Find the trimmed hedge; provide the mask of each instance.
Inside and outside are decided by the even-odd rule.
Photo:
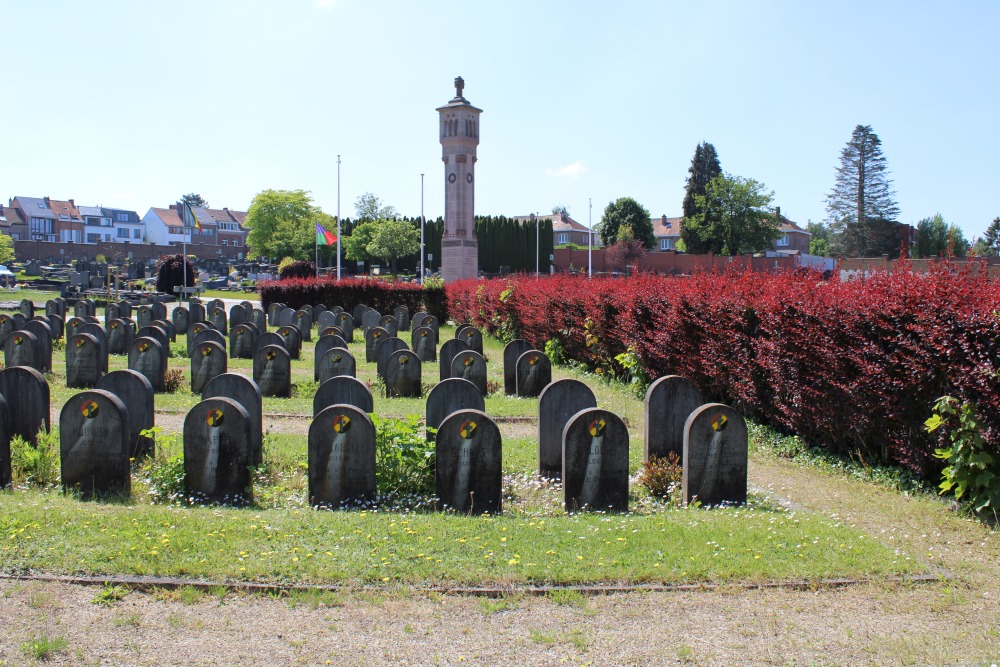
[[[412,314],[422,308],[442,322],[448,319],[446,296],[443,288],[424,288],[416,284],[367,279],[343,279],[338,282],[335,278],[290,279],[260,283],[259,290],[264,310],[272,303],[282,303],[294,309],[307,305],[325,304],[328,308],[338,305],[350,313],[357,304],[364,304],[384,314],[391,313],[397,305],[406,305]]]
[[[653,378],[672,373],[691,378],[708,399],[736,405],[754,417],[834,451],[901,464],[925,476],[936,476],[943,464],[932,457],[937,440],[922,429],[937,398],[947,394],[976,404],[983,416],[989,450],[1000,456],[1000,283],[988,279],[985,273],[957,272],[945,263],[926,274],[878,273],[866,279],[843,283],[823,281],[817,274],[728,272],[671,278],[645,275],[622,279],[559,276],[537,280],[525,277],[487,281],[464,281],[447,286],[449,309],[455,321],[470,322],[503,338],[524,337],[537,347],[558,338],[567,357],[601,372],[625,376],[627,371],[614,357],[631,350],[640,366]]]

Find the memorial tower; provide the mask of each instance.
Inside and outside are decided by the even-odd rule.
[[[442,277],[446,283],[478,276],[478,250],[474,224],[474,202],[476,153],[479,140],[479,116],[483,111],[471,105],[463,96],[464,80],[459,76],[455,80],[456,96],[445,105],[437,109],[439,116],[439,132],[445,176],[445,222],[441,246],[442,250],[441,265]]]

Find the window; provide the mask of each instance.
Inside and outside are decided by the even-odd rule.
[[[52,221],[44,218],[30,218],[30,231],[33,233],[39,233],[48,234],[52,232]]]
[[[127,212],[117,212],[115,215],[117,222],[129,222],[129,216]]]
[[[118,228],[117,231],[117,237],[122,238],[129,238],[130,234],[129,233],[129,229],[125,228]]]
[[[671,239],[667,238],[661,238],[660,241],[660,251],[666,251],[671,249],[672,243]]]
[[[60,220],[64,220],[67,221],[69,220],[69,216],[65,214],[60,214],[59,216]]]
[[[100,234],[94,233],[88,233],[86,238],[88,243],[97,243],[100,239]]]
[[[776,245],[780,247],[784,247],[789,245],[788,234],[784,234],[776,240]]]
[[[137,228],[136,228],[134,229],[133,230],[133,238],[136,239],[141,239],[141,230]]]
[[[45,207],[44,203],[40,202],[38,203],[37,204],[38,208],[44,209]]]
[[[222,245],[224,246],[228,246],[228,240],[224,239],[222,241]]]
[[[10,237],[14,240],[20,240],[20,234],[18,233],[12,233]]]
[[[102,218],[101,221],[101,225],[104,226],[108,227],[112,226],[112,223],[110,218]]]
[[[568,243],[568,233],[557,233],[557,244],[560,245]]]

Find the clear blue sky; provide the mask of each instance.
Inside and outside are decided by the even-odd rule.
[[[0,196],[44,196],[139,210],[168,205],[186,192],[200,192],[213,206],[246,209],[255,194],[265,188],[309,190],[325,212],[337,213],[337,154],[342,155],[341,214],[353,215],[355,197],[369,190],[408,215],[420,215],[420,173],[425,173],[425,215],[442,215],[444,184],[435,108],[454,96],[453,77],[465,77],[465,97],[484,110],[477,168],[476,214],[547,213],[558,203],[586,225],[591,197],[595,224],[609,201],[631,195],[656,215],[679,215],[687,168],[699,140],[714,143],[725,171],[765,182],[786,216],[801,223],[822,220],[840,152],[857,124],[871,125],[882,141],[905,223],[938,213],[977,237],[1000,211],[1000,53],[996,48],[999,2],[662,2],[552,1],[461,2],[342,0],[181,0],[159,1],[0,0],[5,29],[0,45],[5,103],[0,109]]]

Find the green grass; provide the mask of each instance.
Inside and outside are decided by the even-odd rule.
[[[499,422],[503,436],[504,514],[496,517],[467,517],[426,511],[431,499],[340,513],[308,509],[306,497],[307,448],[305,435],[287,430],[288,423],[303,428],[311,418],[314,391],[312,344],[305,343],[301,360],[293,363],[293,398],[264,398],[265,430],[278,414],[292,417],[266,436],[266,469],[255,481],[255,506],[245,509],[151,504],[147,480],[134,473],[132,497],[111,503],[83,502],[54,490],[24,488],[0,492],[0,571],[176,576],[216,582],[308,583],[394,586],[613,583],[757,582],[834,577],[881,577],[927,571],[924,565],[833,519],[816,514],[778,510],[770,499],[752,494],[749,507],[713,510],[681,509],[652,498],[633,484],[630,514],[563,514],[560,487],[537,479],[536,401],[491,394],[486,400],[486,412]],[[622,416],[630,427],[630,472],[638,470],[642,459],[643,403],[628,388],[564,367],[555,367],[553,376],[582,378],[594,389],[599,405]],[[388,417],[425,413],[425,399],[388,399],[376,392],[375,412]],[[65,355],[60,347],[55,354],[50,383],[53,406],[59,406],[78,391],[65,388]],[[157,412],[185,415],[200,399],[184,389],[172,394],[156,395]],[[485,345],[490,380],[502,381],[502,343],[488,338]],[[190,375],[184,336],[179,336],[168,366],[182,369],[188,387]],[[374,382],[374,365],[365,363],[363,343],[352,343],[361,381]],[[167,456],[182,452],[178,434],[163,432],[157,442]],[[424,364],[424,385],[437,383],[439,365]],[[178,589],[177,598],[192,604],[203,596],[196,589]],[[250,360],[229,360],[229,370],[251,374]],[[110,370],[126,368],[125,356],[112,356]],[[441,327],[441,341],[453,336],[453,327]]]
[[[50,637],[44,633],[40,633],[21,645],[22,653],[36,660],[44,661],[54,657],[59,654],[65,652],[68,646],[68,641],[62,636],[54,637]]]

